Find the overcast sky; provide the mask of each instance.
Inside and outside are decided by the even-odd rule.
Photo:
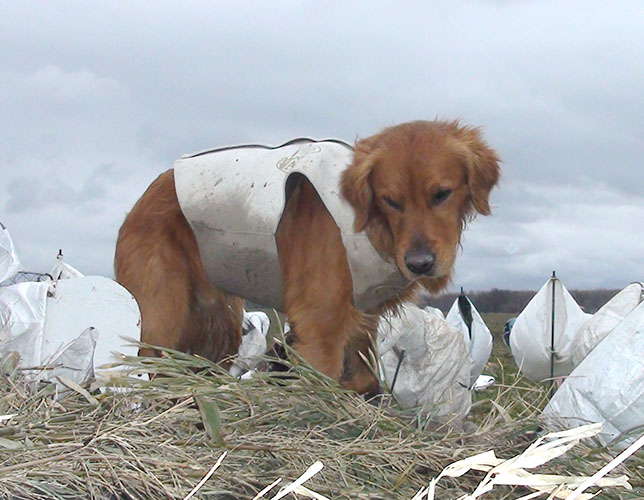
[[[353,141],[393,124],[416,119],[460,118],[464,123],[483,126],[486,139],[502,156],[503,181],[492,198],[493,216],[476,218],[466,232],[453,286],[479,290],[493,288],[538,289],[554,269],[569,288],[620,287],[644,277],[644,2],[556,1],[381,2],[371,1],[305,2],[275,1],[219,2],[2,2],[0,21],[0,220],[9,228],[26,269],[48,272],[60,247],[68,262],[87,274],[111,275],[115,237],[125,215],[151,181],[183,153],[221,145],[248,142],[277,144],[296,136],[337,137]]]

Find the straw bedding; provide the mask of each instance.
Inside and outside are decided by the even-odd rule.
[[[111,378],[112,391],[102,392],[69,384],[70,392],[61,398],[53,385],[34,387],[26,383],[10,359],[4,359],[0,379],[0,495],[5,498],[137,498],[185,498],[226,451],[216,471],[194,494],[194,498],[250,499],[275,480],[292,481],[318,460],[325,468],[305,483],[308,489],[329,498],[410,499],[452,462],[492,449],[498,457],[508,458],[522,452],[538,436],[538,411],[544,399],[544,391],[508,374],[496,373],[501,382],[494,391],[479,398],[466,425],[438,425],[427,415],[398,409],[390,400],[373,405],[299,364],[287,378],[261,373],[251,379],[238,381],[210,362],[175,352],[161,359],[124,358],[123,362],[131,372],[164,374],[148,382],[124,376]],[[543,467],[550,473],[592,475],[615,454],[595,447],[589,440]],[[634,490],[606,489],[600,498],[644,498],[644,461],[635,455],[616,473],[628,475]],[[435,498],[458,498],[474,490],[485,474],[471,471],[461,477],[440,479]],[[516,487],[497,487],[483,498],[519,498],[532,490]],[[272,499],[279,487],[265,495]]]

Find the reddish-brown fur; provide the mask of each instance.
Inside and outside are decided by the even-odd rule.
[[[206,278],[195,236],[179,207],[174,185],[174,170],[168,170],[154,181],[128,215],[119,233],[115,257],[115,272],[117,280],[127,288],[136,298],[142,314],[142,341],[157,346],[167,347],[199,355],[217,361],[237,352],[240,344],[243,301],[239,298],[219,290]],[[141,349],[140,355],[148,356],[158,354],[148,349]]]
[[[435,292],[445,287],[449,280],[462,230],[468,218],[476,213],[489,214],[488,196],[499,177],[498,156],[482,140],[477,129],[461,126],[455,122],[412,122],[389,128],[357,143],[353,162],[342,175],[341,192],[355,210],[355,231],[365,231],[378,252],[393,257],[400,270],[412,283],[395,298],[372,311],[359,311],[353,305],[351,276],[339,230],[314,188],[306,179],[301,179],[288,201],[276,235],[279,260],[284,280],[284,306],[295,335],[294,347],[314,367],[357,392],[367,392],[377,387],[377,381],[360,358],[359,352],[366,353],[376,329],[377,314],[410,298],[420,284]],[[115,264],[117,280],[129,289],[138,300],[142,314],[142,340],[147,343],[195,353],[217,361],[237,351],[241,333],[241,300],[214,287],[205,276],[194,234],[180,210],[174,189],[173,170],[156,179],[128,216],[119,233]],[[411,272],[406,259],[414,252],[435,257],[431,270],[421,276]]]

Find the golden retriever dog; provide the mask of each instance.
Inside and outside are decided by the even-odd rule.
[[[311,183],[304,176],[289,195],[275,237],[283,284],[283,306],[294,335],[293,348],[315,368],[360,394],[378,389],[378,382],[358,353],[367,353],[376,331],[378,314],[412,298],[419,286],[438,293],[449,282],[462,230],[475,213],[490,214],[489,195],[499,178],[498,156],[482,139],[478,129],[446,121],[417,121],[394,126],[356,143],[352,161],[342,173],[339,192],[354,210],[354,232],[364,232],[377,252],[394,262],[407,283],[396,296],[369,310],[359,310],[354,306],[351,274],[340,230]],[[142,313],[142,340],[146,343],[197,354],[218,362],[237,352],[241,339],[243,300],[215,287],[207,278],[194,232],[181,211],[174,185],[174,170],[160,174],[136,204],[119,231],[115,257],[116,279],[136,297]],[[159,354],[143,348],[140,355]]]

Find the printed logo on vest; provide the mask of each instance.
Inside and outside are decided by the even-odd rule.
[[[306,157],[313,154],[318,154],[322,152],[322,148],[318,145],[314,144],[309,144],[306,151],[300,152],[299,148],[292,155],[281,158],[276,164],[276,167],[284,172],[289,173],[296,167],[297,163]]]

